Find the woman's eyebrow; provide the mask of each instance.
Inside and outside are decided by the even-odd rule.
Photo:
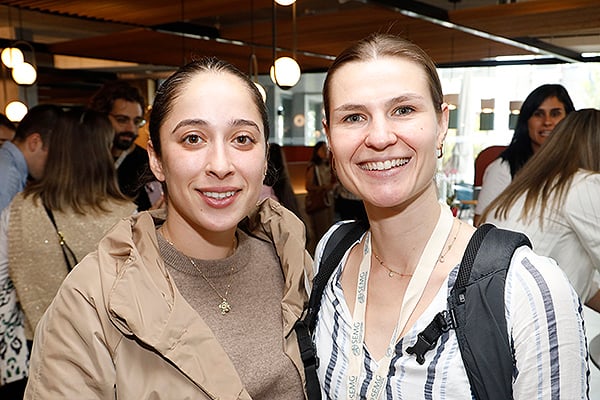
[[[261,131],[260,130],[259,126],[253,121],[248,119],[239,118],[241,119],[234,119],[230,122],[230,126],[235,127],[252,127],[259,131]]]
[[[201,119],[187,119],[180,121],[173,129],[171,133],[173,133],[182,127],[187,126],[207,126],[208,124],[209,123],[205,120]]]

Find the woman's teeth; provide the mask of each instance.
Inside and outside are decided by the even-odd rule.
[[[225,198],[233,196],[235,193],[235,191],[229,191],[227,192],[203,192],[204,195],[208,197],[220,200]]]
[[[410,158],[403,158],[399,159],[389,160],[384,161],[372,162],[363,163],[362,168],[369,171],[379,171],[388,170],[400,166],[407,164],[410,160]]]

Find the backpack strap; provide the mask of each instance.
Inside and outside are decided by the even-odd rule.
[[[437,341],[442,334],[450,329],[456,328],[457,324],[452,307],[449,310],[445,310],[435,315],[433,320],[427,326],[424,330],[417,335],[417,342],[412,346],[406,349],[407,354],[414,354],[419,364],[425,363],[425,354],[436,346]],[[486,224],[476,230],[469,242],[466,249],[461,262],[455,284],[451,292],[452,293],[458,285],[463,287],[468,283],[473,266],[474,261],[483,240],[489,231],[494,226]]]
[[[324,248],[318,273],[314,278],[308,305],[304,317],[299,319],[294,325],[305,373],[307,399],[312,400],[321,400],[321,393],[316,370],[318,366],[318,360],[316,356],[311,336],[315,326],[322,295],[328,281],[347,250],[368,228],[368,224],[362,221],[357,221],[342,224],[332,233]]]
[[[504,289],[506,276],[514,251],[523,245],[532,246],[526,236],[520,233],[499,229],[490,224],[484,224],[474,233],[464,253],[456,280],[448,299],[449,310],[445,310],[437,314],[432,321],[418,336],[415,345],[408,348],[406,353],[415,354],[419,363],[424,364],[424,353],[433,349],[442,333],[455,328],[461,355],[475,399],[512,399],[512,383],[513,361],[504,312]]]
[[[506,321],[504,292],[507,272],[514,252],[517,248],[524,246],[532,247],[530,241],[524,234],[497,228],[490,224],[485,224],[480,229],[486,229],[486,234],[481,237],[477,236],[474,240],[481,240],[479,252],[465,252],[463,263],[472,265],[472,270],[460,273],[448,299],[456,324],[456,333],[461,354],[473,393],[478,400],[489,399],[512,399],[513,356]]]

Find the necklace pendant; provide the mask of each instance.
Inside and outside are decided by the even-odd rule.
[[[227,302],[227,300],[223,298],[221,303],[219,305],[219,309],[221,310],[221,314],[224,315],[228,313],[231,309],[231,305]]]
[[[388,275],[390,278],[394,277],[395,273],[393,271],[389,271]]]

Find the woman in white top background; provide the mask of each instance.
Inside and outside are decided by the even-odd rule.
[[[439,312],[446,310],[449,292],[454,285],[457,269],[475,228],[452,216],[448,207],[438,201],[434,176],[447,130],[448,110],[434,63],[423,50],[398,36],[374,34],[344,50],[330,66],[324,85],[325,126],[337,175],[344,187],[363,199],[371,228],[348,248],[325,286],[313,337],[319,361],[317,371],[323,399],[465,399],[474,397],[458,345],[457,333],[451,329],[426,353],[422,364],[406,350],[417,342],[417,336]],[[507,275],[503,300],[511,361],[511,391],[513,399],[587,398],[587,356],[580,301],[565,276],[551,259],[537,255],[526,245],[514,252]],[[330,229],[317,246],[314,265],[318,270],[328,238],[345,222],[340,222]],[[467,324],[481,324],[480,320],[469,320]]]
[[[561,84],[546,84],[538,87],[531,92],[523,102],[511,142],[498,158],[491,163],[485,170],[481,189],[478,195],[473,224],[478,227],[480,217],[488,206],[510,183],[513,178],[533,154],[537,152],[557,124],[567,115],[574,110],[574,105],[566,89]]]
[[[600,264],[600,109],[584,109],[571,113],[557,125],[554,132],[543,147],[530,160],[512,182],[491,204],[481,219],[503,228],[524,232],[530,239],[537,253],[553,258],[565,272],[582,300],[595,310],[600,312],[600,296],[598,292],[598,274]]]

